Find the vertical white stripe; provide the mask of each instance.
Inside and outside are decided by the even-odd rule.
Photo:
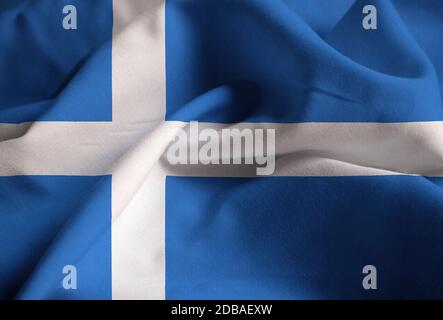
[[[117,162],[113,170],[112,207],[113,214],[112,237],[112,269],[113,299],[165,299],[165,267],[164,210],[165,179],[163,173],[156,164],[163,151],[155,146],[156,135],[151,131],[164,120],[165,108],[165,14],[164,0],[114,0],[113,67],[113,122],[118,125],[120,134],[138,132],[140,141],[134,141],[135,148]]]

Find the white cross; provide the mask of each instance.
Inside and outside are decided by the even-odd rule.
[[[95,175],[112,174],[112,286],[114,299],[163,299],[165,295],[165,176],[170,175],[209,176],[254,176],[256,171],[243,166],[171,166],[165,161],[164,152],[178,128],[185,127],[185,123],[164,121],[166,109],[165,52],[165,13],[164,0],[114,0],[114,17],[112,82],[113,122],[38,122],[16,125],[0,124],[0,176],[27,175]],[[276,128],[276,148],[277,158],[275,175],[298,176],[382,175],[404,173],[442,176],[443,171],[443,127],[441,122],[385,124],[365,123],[239,124],[234,127]],[[220,130],[226,125],[218,124],[199,124]]]

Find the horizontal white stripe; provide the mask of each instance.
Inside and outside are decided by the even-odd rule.
[[[207,123],[198,123],[201,129],[209,127],[219,130],[226,128],[270,128],[276,130],[276,151],[277,159],[275,175],[367,175],[390,174],[411,174],[431,176],[443,176],[443,122],[413,122],[411,123],[312,123],[290,124],[269,124],[246,123],[230,125]],[[116,174],[119,167],[126,166],[130,172],[132,167],[151,167],[159,159],[167,173],[177,175],[224,175],[243,176],[255,175],[255,170],[239,165],[235,166],[173,166],[168,164],[164,156],[164,152],[173,139],[178,129],[187,127],[187,123],[167,121],[157,125],[154,122],[144,126],[124,127],[110,123],[35,122],[23,135],[23,125],[0,125],[0,132],[14,138],[0,142],[0,175],[36,174],[67,175],[97,175],[111,173]]]
[[[434,176],[443,176],[443,122],[411,122],[409,123],[329,123],[269,124],[245,123],[227,126],[227,125],[207,123],[199,123],[199,129],[210,128],[216,129],[219,133],[225,128],[275,129],[276,141],[276,169],[274,175],[281,176],[337,176],[403,174]],[[163,155],[162,162],[169,174],[178,175],[213,176],[256,176],[256,168],[246,165],[232,165],[228,166],[214,165],[170,165]],[[167,124],[176,127],[184,127],[184,123]]]

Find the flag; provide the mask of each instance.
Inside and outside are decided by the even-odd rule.
[[[443,2],[436,0],[216,0],[2,0],[0,7],[0,299],[443,299],[443,39]]]

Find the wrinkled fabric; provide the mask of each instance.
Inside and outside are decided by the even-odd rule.
[[[443,2],[436,0],[333,0],[152,0],[96,0],[10,0],[0,2],[0,279],[0,299],[443,299],[443,104]],[[247,166],[172,166],[164,156],[177,131],[193,120],[215,128],[267,127],[276,129],[276,169],[273,177],[258,177]],[[62,8],[71,3],[78,9],[78,30],[62,29]],[[362,9],[367,3],[377,7],[377,30],[364,30]],[[377,290],[365,290],[362,285],[365,265],[377,267]],[[66,265],[77,267],[77,289],[65,289]]]

